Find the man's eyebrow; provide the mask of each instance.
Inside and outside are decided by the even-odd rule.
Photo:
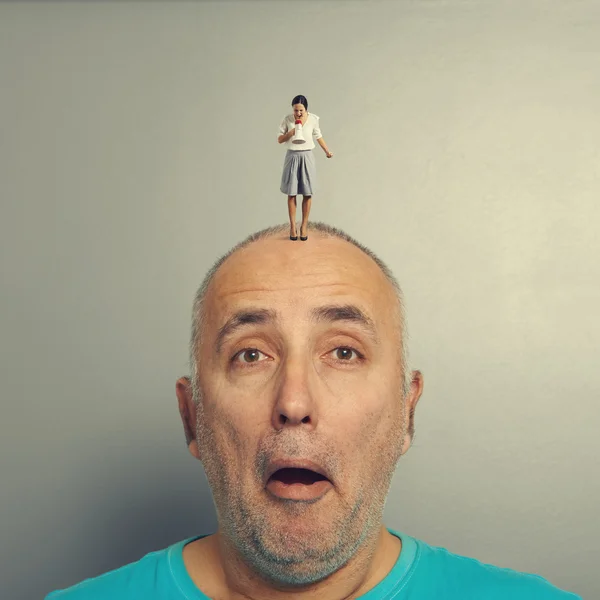
[[[216,347],[217,353],[221,352],[222,346],[225,339],[231,335],[237,330],[247,325],[256,324],[262,324],[276,319],[275,311],[267,309],[255,309],[251,310],[241,310],[233,314],[218,331],[216,339]]]
[[[377,342],[378,338],[375,325],[373,321],[365,312],[355,305],[349,304],[343,305],[333,305],[318,307],[312,310],[312,316],[314,320],[321,321],[335,322],[340,321],[356,323],[366,330],[372,339]]]
[[[358,324],[364,329],[374,341],[378,342],[378,338],[373,320],[358,307],[351,304],[331,305],[314,308],[311,312],[312,319],[316,321],[339,322],[349,322]],[[241,310],[233,314],[218,331],[215,344],[217,353],[221,352],[225,339],[244,326],[249,325],[261,324],[276,321],[276,312],[269,309],[254,309],[250,310]]]

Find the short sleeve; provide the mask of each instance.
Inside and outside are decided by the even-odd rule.
[[[315,122],[316,120],[313,130],[313,137],[316,139],[322,138],[322,134],[320,128],[320,118],[315,116]]]

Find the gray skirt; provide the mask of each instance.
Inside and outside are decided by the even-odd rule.
[[[289,196],[303,195],[310,196],[314,194],[316,182],[316,161],[312,150],[287,150],[285,157],[283,171],[280,188],[281,192]]]

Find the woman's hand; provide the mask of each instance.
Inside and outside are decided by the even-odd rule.
[[[333,157],[333,153],[330,151],[326,151],[326,157],[329,158]]]

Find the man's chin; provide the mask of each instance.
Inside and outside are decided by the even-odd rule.
[[[246,555],[246,559],[250,566],[264,578],[277,586],[286,587],[303,587],[312,585],[326,578],[341,567],[351,555],[340,546],[340,540],[330,531],[325,532],[313,526],[295,524],[291,525],[277,525],[267,530],[263,530],[259,538],[255,539],[256,545],[252,552]]]
[[[290,566],[296,563],[299,567],[304,563],[314,560],[326,561],[340,551],[341,546],[347,545],[349,534],[343,525],[343,521],[332,503],[324,499],[315,503],[280,501],[269,502],[261,516],[261,522],[253,537],[259,546],[255,549],[273,561],[285,563]]]
[[[330,575],[348,561],[357,548],[364,534],[360,525],[357,505],[350,513],[334,487],[311,501],[297,501],[279,497],[264,488],[250,501],[233,514],[230,507],[228,525],[224,528],[233,544],[244,558],[245,562],[266,579],[279,586],[308,586]]]

